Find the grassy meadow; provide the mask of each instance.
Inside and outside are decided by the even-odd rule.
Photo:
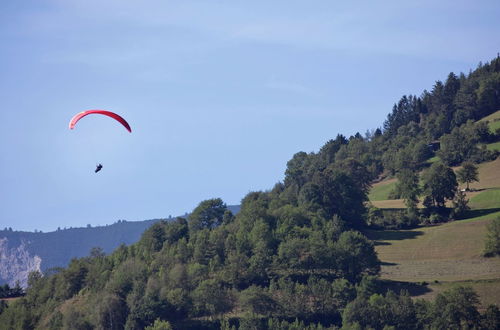
[[[416,286],[420,289],[409,291],[413,296],[426,299],[433,299],[438,293],[457,285],[465,285],[473,287],[479,295],[483,306],[493,303],[500,305],[500,258],[486,258],[482,256],[487,225],[494,219],[500,216],[500,157],[494,161],[479,164],[479,182],[470,183],[472,191],[466,193],[471,209],[466,219],[434,226],[420,227],[409,230],[371,230],[366,233],[375,243],[377,252],[382,263],[381,277],[392,285],[396,283]],[[374,184],[369,196],[372,204],[380,208],[404,208],[404,200],[384,200],[396,184],[395,178]]]
[[[383,201],[388,200],[389,193],[394,189],[396,185],[397,179],[393,178],[391,179],[382,181],[375,184],[373,186],[368,196],[370,201]]]
[[[488,150],[493,151],[500,151],[500,142],[495,142],[497,143],[491,143],[486,146]]]

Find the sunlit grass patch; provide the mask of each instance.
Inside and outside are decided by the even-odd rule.
[[[500,208],[500,188],[493,188],[481,192],[470,199],[470,206],[475,209],[481,209]]]
[[[389,195],[391,191],[395,188],[397,180],[395,179],[390,179],[374,184],[368,196],[370,201],[380,201],[387,200]]]
[[[486,145],[486,148],[491,151],[500,151],[500,142],[495,142],[497,143],[491,143]],[[499,122],[499,129],[500,127],[500,120]]]
[[[441,159],[437,156],[436,156],[429,158],[427,161],[428,164],[432,164],[439,161]]]
[[[492,133],[496,132],[497,129],[500,129],[500,119],[498,119],[494,121],[490,121],[488,125],[489,128]]]

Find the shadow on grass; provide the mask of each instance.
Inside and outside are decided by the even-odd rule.
[[[381,288],[384,294],[385,293],[390,290],[396,293],[401,293],[401,291],[406,290],[412,296],[420,296],[432,291],[428,286],[426,282],[419,283],[387,280],[381,280]]]
[[[383,246],[392,245],[392,244],[388,242],[378,241],[375,240],[374,243],[375,246]]]
[[[387,262],[382,261],[381,260],[380,265],[385,266],[393,266],[398,265],[397,263]]]
[[[467,211],[464,218],[459,220],[463,220],[489,215],[487,214],[495,213],[500,211],[500,208],[490,208],[486,209],[479,209],[471,210]]]
[[[409,239],[413,239],[421,235],[423,235],[423,231],[407,230],[371,230],[364,233],[368,238],[375,241],[375,245],[390,245],[390,242],[380,242],[383,241],[402,240]]]

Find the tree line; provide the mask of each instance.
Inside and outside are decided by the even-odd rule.
[[[24,292],[22,288],[19,284],[19,282],[18,281],[14,287],[10,287],[9,284],[0,285],[0,298],[9,298],[23,296]]]

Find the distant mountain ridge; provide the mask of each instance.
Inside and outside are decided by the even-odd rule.
[[[110,225],[102,226],[64,229],[46,233],[40,232],[32,232],[16,231],[9,229],[0,230],[0,285],[7,283],[12,287],[19,281],[21,286],[26,287],[29,272],[37,270],[43,272],[56,267],[66,267],[71,259],[88,256],[92,248],[99,247],[103,249],[105,253],[109,253],[122,244],[129,245],[138,241],[142,233],[153,224],[162,220],[172,220],[176,217],[165,219],[155,219],[140,221],[131,221],[121,220]],[[240,205],[230,205],[226,207],[235,214],[239,211]]]

